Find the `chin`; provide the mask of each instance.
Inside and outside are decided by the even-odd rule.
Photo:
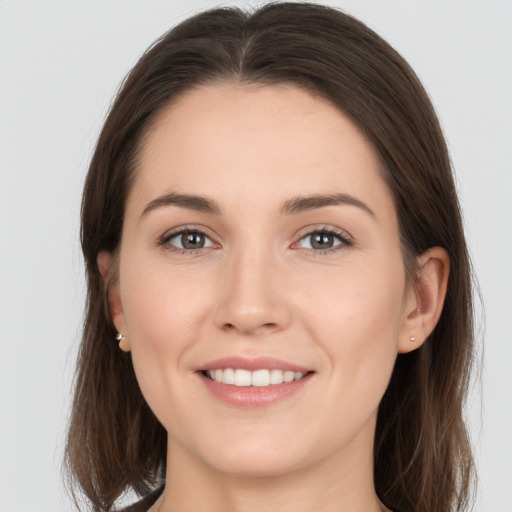
[[[290,435],[284,436],[267,436],[258,439],[254,435],[245,440],[221,439],[209,440],[205,439],[203,446],[195,445],[196,456],[201,459],[208,466],[221,473],[243,477],[273,477],[283,475],[300,469],[314,462],[312,455],[307,453],[306,444],[298,440],[294,443],[290,442]]]
[[[276,477],[289,474],[301,468],[301,465],[276,457],[271,454],[260,454],[256,457],[235,457],[221,460],[221,461],[216,460],[211,466],[214,470],[224,474],[244,478],[255,478]]]

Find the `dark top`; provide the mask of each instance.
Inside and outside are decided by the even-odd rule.
[[[143,498],[139,501],[127,507],[120,510],[119,512],[147,512],[150,508],[159,498],[163,492],[165,485],[163,484],[153,491],[148,494]]]

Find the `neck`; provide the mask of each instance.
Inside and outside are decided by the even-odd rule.
[[[363,455],[359,449],[352,452],[335,453],[311,466],[294,470],[282,475],[264,476],[252,476],[229,474],[218,471],[197,458],[183,447],[169,439],[169,443],[166,488],[163,498],[153,510],[160,512],[194,512],[201,510],[212,512],[251,512],[263,510],[267,512],[309,512],[313,510],[325,512],[381,512],[385,510],[376,495],[373,482],[373,460],[372,451],[368,450]]]

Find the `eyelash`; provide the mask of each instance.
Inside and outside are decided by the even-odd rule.
[[[190,255],[194,253],[200,252],[200,250],[205,248],[194,249],[190,249],[180,248],[173,245],[169,243],[171,239],[187,233],[192,234],[197,234],[203,236],[214,244],[218,246],[215,242],[213,242],[207,233],[203,230],[199,228],[195,227],[188,227],[179,229],[170,233],[166,233],[165,235],[161,237],[157,244],[157,245],[162,247],[179,255]]]
[[[323,234],[331,236],[337,239],[340,243],[333,247],[325,249],[305,249],[311,254],[318,256],[326,255],[335,253],[341,250],[353,247],[354,244],[352,239],[346,232],[330,227],[323,227],[319,228],[316,228],[309,231],[302,235],[298,241],[293,244],[295,246],[302,241],[316,234]]]
[[[304,240],[316,234],[324,234],[336,238],[340,243],[331,248],[323,249],[304,249],[316,256],[331,254],[343,249],[349,248],[354,245],[353,241],[347,233],[330,227],[322,227],[313,229],[302,235],[298,241],[292,244],[292,249]],[[220,246],[214,242],[204,230],[196,227],[186,227],[164,235],[158,240],[157,245],[175,253],[179,255],[189,255],[199,252],[206,247],[195,249],[187,249],[176,247],[168,242],[174,238],[187,233],[200,235],[211,241],[213,245]]]

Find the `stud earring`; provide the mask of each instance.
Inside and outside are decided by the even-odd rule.
[[[124,334],[119,332],[116,336],[116,340],[118,341],[120,349],[125,352],[129,352],[130,350],[130,344],[127,338]]]
[[[411,342],[414,342],[415,341],[415,337],[411,336],[410,339]]]

